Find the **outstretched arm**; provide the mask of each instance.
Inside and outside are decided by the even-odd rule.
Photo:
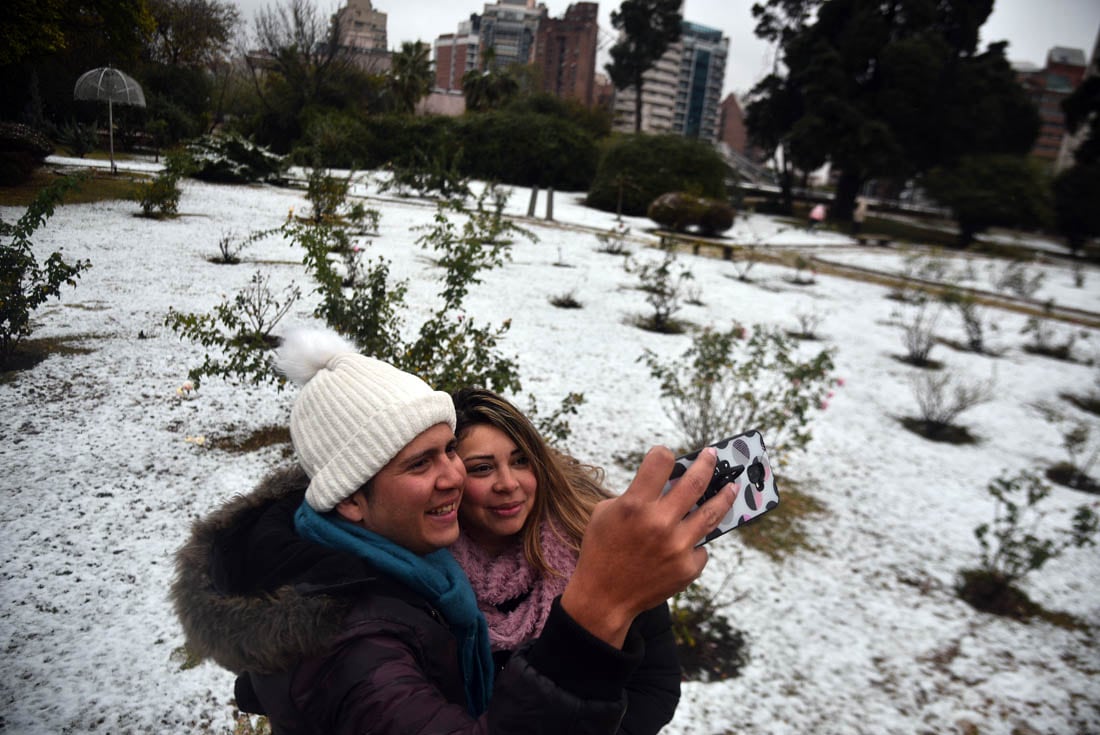
[[[641,612],[659,604],[686,587],[699,576],[707,561],[707,551],[695,545],[721,522],[737,496],[730,485],[688,515],[701,496],[713,474],[717,454],[711,447],[705,450],[666,495],[661,492],[673,468],[674,456],[666,447],[655,447],[647,454],[629,488],[619,497],[601,502],[594,511],[583,540],[577,567],[560,600],[564,611],[591,634],[613,646],[621,648],[633,619]]]

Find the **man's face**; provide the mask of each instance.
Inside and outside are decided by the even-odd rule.
[[[458,537],[458,511],[466,475],[464,466],[457,454],[454,434],[447,424],[438,424],[421,433],[373,477],[369,497],[361,490],[339,504],[336,509],[344,517],[418,554],[426,554],[452,544]]]

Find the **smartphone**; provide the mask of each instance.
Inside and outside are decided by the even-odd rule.
[[[764,439],[759,431],[752,430],[711,444],[717,451],[717,462],[712,479],[695,507],[717,494],[727,483],[735,483],[740,489],[732,508],[718,526],[698,543],[702,545],[757,518],[779,505],[779,493],[767,454]],[[676,480],[680,479],[699,454],[703,448],[677,458],[673,471],[662,492],[668,492]]]

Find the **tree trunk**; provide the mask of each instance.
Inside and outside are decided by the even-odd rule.
[[[547,192],[547,199],[545,220],[553,220],[553,205],[554,191],[553,187],[548,187]]]
[[[960,249],[966,249],[973,242],[975,234],[979,231],[978,227],[972,223],[960,220],[958,223],[959,233],[957,244]]]
[[[855,199],[863,182],[861,176],[857,173],[843,169],[838,182],[832,209],[829,216],[836,221],[845,222],[851,222],[852,215],[855,205]]]
[[[643,81],[640,76],[636,79],[635,86],[635,132],[636,134],[641,132],[642,120],[642,91]]]
[[[527,217],[532,218],[536,217],[536,208],[539,190],[538,185],[531,187],[531,193],[527,213]]]

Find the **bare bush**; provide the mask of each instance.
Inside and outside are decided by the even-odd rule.
[[[922,434],[930,438],[938,437],[957,425],[958,418],[965,412],[977,406],[990,401],[994,396],[995,379],[991,377],[988,381],[966,382],[950,373],[922,373],[912,378],[912,387],[919,411],[918,419],[923,429]]]
[[[926,367],[932,364],[929,355],[936,341],[936,329],[940,315],[940,309],[923,298],[909,304],[905,309],[895,313],[902,328],[903,344],[906,350],[905,360],[915,366]]]
[[[1022,261],[1011,261],[1000,267],[995,264],[991,266],[990,281],[996,290],[1019,298],[1032,299],[1041,287],[1045,277],[1042,272],[1033,272],[1029,270],[1028,264]]]

